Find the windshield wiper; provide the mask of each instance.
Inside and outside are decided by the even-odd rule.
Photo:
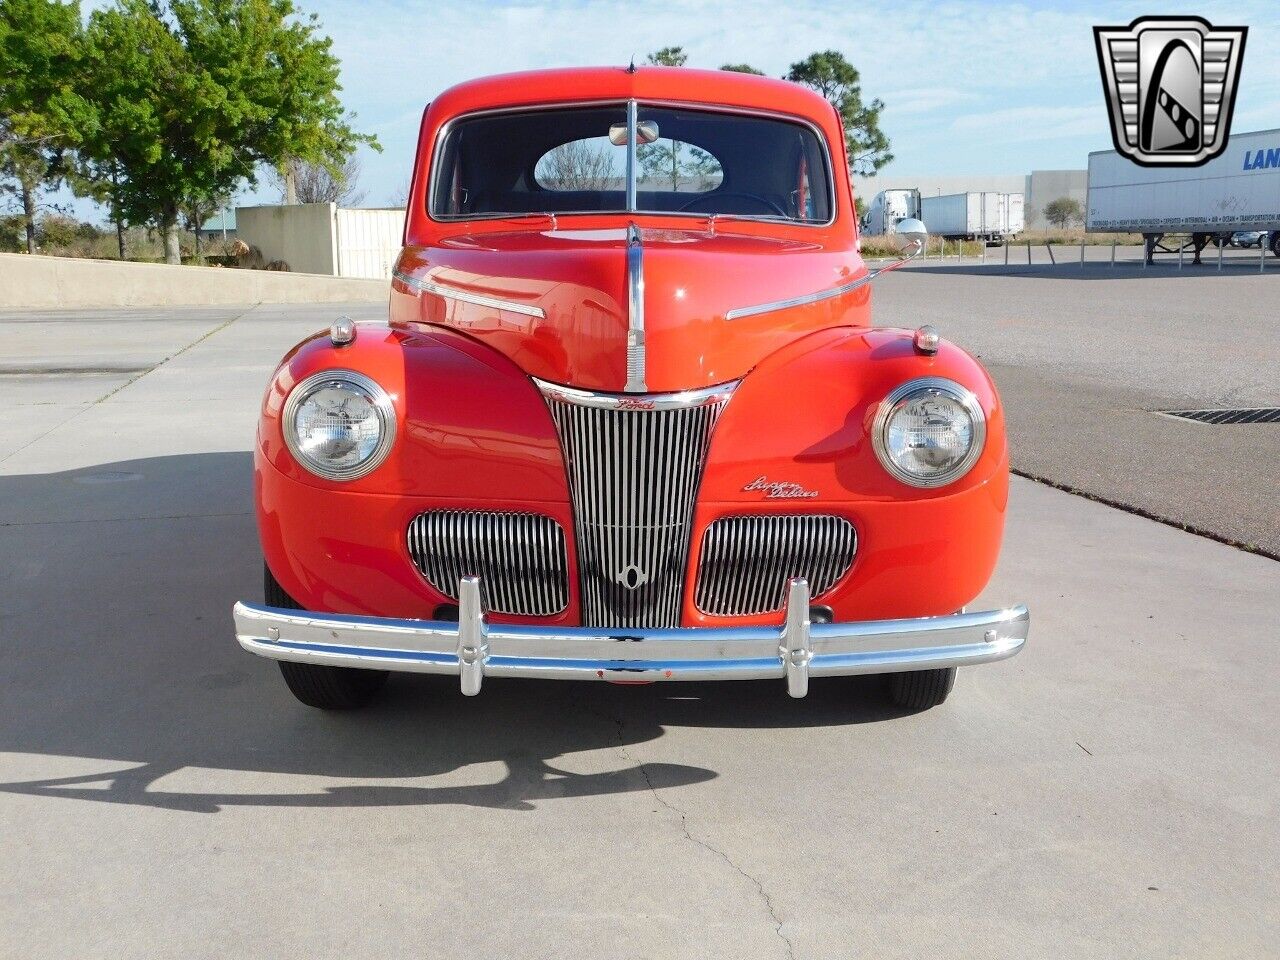
[[[713,213],[707,215],[708,221],[712,223],[719,221],[750,221],[773,222],[804,223],[809,221],[782,214],[757,214]]]

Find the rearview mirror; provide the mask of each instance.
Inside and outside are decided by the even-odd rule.
[[[655,142],[659,137],[659,128],[656,121],[639,121],[637,125],[637,139],[639,144],[647,144]],[[624,122],[611,125],[609,132],[609,141],[616,146],[626,145],[627,140],[627,126]]]
[[[914,257],[922,251],[928,238],[926,226],[921,220],[913,218],[905,218],[897,222],[895,235],[899,249],[904,256],[908,258]]]

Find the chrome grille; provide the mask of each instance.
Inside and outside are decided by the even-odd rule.
[[[709,525],[703,535],[695,597],[697,609],[709,615],[733,616],[754,615],[782,610],[788,578],[803,577],[808,581],[814,598],[828,590],[850,569],[856,550],[856,530],[847,519],[829,515],[759,515],[723,517]]]
[[[555,519],[531,513],[442,510],[420,514],[409,523],[407,538],[410,555],[425,579],[439,592],[456,601],[462,576],[480,576],[484,608],[498,613],[546,617],[564,611],[568,601],[567,554],[564,530]]]
[[[692,514],[713,426],[736,384],[711,390],[665,395],[601,395],[540,383],[559,433],[566,460],[574,511],[584,626],[662,628],[679,627],[683,587],[690,545]]]

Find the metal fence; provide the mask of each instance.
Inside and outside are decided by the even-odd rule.
[[[1202,249],[1199,264],[1195,263],[1195,251],[1189,242],[1174,249],[1165,248],[1156,253],[1153,263],[1148,265],[1145,248],[1140,245],[1111,243],[1107,244],[1052,244],[1012,241],[993,247],[981,246],[978,253],[965,253],[965,244],[973,245],[973,241],[950,241],[932,238],[918,261],[923,262],[1017,267],[1022,266],[1101,266],[1111,268],[1172,268],[1180,270],[1194,267],[1198,269],[1248,269],[1263,272],[1280,267],[1280,258],[1268,265],[1273,256],[1265,242],[1255,249],[1210,244]]]

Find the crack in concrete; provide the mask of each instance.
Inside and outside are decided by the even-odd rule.
[[[641,774],[650,793],[659,804],[679,818],[682,833],[686,840],[718,858],[754,887],[770,918],[776,935],[783,942],[788,960],[795,960],[796,956],[793,942],[783,930],[784,922],[778,912],[773,899],[760,880],[747,871],[724,851],[694,834],[690,828],[686,811],[670,802],[659,793],[645,762],[629,754],[624,734],[625,719],[622,715],[608,716],[592,710],[584,704],[577,704],[587,713],[615,724],[618,742],[617,753]]]
[[[251,313],[262,304],[257,303],[221,322],[194,340],[149,367],[135,369],[140,371],[126,381],[91,402],[84,405],[72,415],[21,446],[0,458],[1,465],[80,417],[85,413],[115,396],[150,373],[182,355]]]

